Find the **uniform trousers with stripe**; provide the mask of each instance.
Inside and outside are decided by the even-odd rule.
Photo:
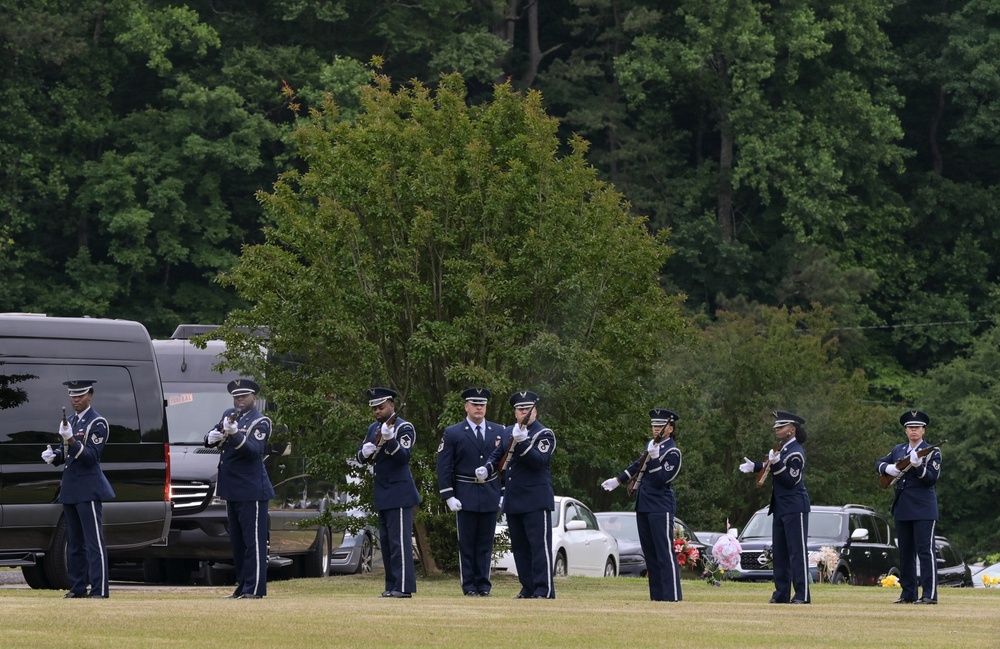
[[[266,596],[267,585],[268,533],[268,500],[260,501],[227,501],[228,528],[233,557],[237,586],[235,594],[247,594],[261,596]]]
[[[416,587],[412,543],[412,536],[414,507],[407,507],[382,510],[378,511],[380,542],[385,572],[385,590],[412,593],[416,592]]]
[[[919,585],[922,591],[922,597],[937,601],[937,569],[935,557],[934,539],[936,520],[895,520],[900,559],[900,584],[902,588],[901,598],[908,600],[918,600],[916,563],[919,559],[920,570]]]
[[[555,593],[553,577],[554,567],[552,552],[551,510],[540,510],[518,514],[507,514],[508,528],[512,552],[521,587],[520,596],[527,598],[540,598],[555,599]]]
[[[458,536],[459,555],[462,589],[466,593],[491,592],[490,569],[498,512],[476,512],[461,510],[456,513],[456,521]]]
[[[66,523],[68,576],[70,581],[70,591],[78,595],[87,595],[87,585],[91,586],[91,595],[105,597],[109,596],[108,573],[108,553],[104,538],[102,524],[102,515],[103,503],[99,501],[88,501],[74,504],[64,504],[64,515]]]
[[[794,588],[795,600],[811,602],[808,584],[808,555],[807,548],[808,526],[808,513],[790,513],[782,516],[772,515],[772,544],[775,590],[771,598],[780,604],[790,602],[792,588]]]
[[[680,572],[673,546],[674,516],[668,512],[638,512],[636,517],[639,539],[646,562],[650,596],[651,601],[682,601]]]

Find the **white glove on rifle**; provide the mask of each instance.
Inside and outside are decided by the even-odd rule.
[[[612,491],[620,485],[619,480],[615,477],[602,482],[602,487],[608,492]]]
[[[739,465],[739,470],[744,473],[749,473],[753,472],[755,466],[754,462],[750,460],[746,457],[744,457],[744,462]]]
[[[900,475],[901,471],[893,464],[891,463],[886,465],[885,470],[885,474],[889,475],[894,477]]]
[[[225,435],[221,432],[217,430],[213,430],[208,433],[207,438],[207,442],[212,445],[220,443],[224,439]]]
[[[223,431],[226,436],[234,435],[237,431],[238,426],[236,422],[231,422],[228,416],[223,418]]]
[[[652,440],[648,443],[647,448],[648,458],[654,460],[659,458],[660,452],[660,446],[654,441]]]
[[[920,467],[923,462],[923,458],[919,457],[916,450],[911,450],[909,457],[911,466],[915,468]]]
[[[51,464],[55,458],[56,455],[51,446],[52,445],[47,445],[47,448],[41,453],[41,457],[46,463]]]
[[[384,422],[381,427],[381,433],[383,442],[388,442],[395,438],[395,426],[390,427]]]
[[[526,440],[528,436],[527,430],[521,427],[520,424],[515,424],[512,430],[512,436],[516,443],[522,442]]]
[[[454,497],[450,497],[445,501],[451,512],[456,512],[462,509],[462,503],[458,499]]]
[[[376,445],[370,442],[365,442],[362,447],[362,453],[365,458],[369,458],[374,454],[377,449]]]
[[[768,458],[771,463],[779,462],[780,458],[780,451],[776,451],[772,449],[768,453]]]
[[[71,439],[73,435],[72,430],[70,426],[67,421],[67,423],[60,423],[59,430],[59,434],[67,441]]]
[[[485,481],[488,476],[488,471],[486,467],[478,467],[475,471],[476,478],[480,481]]]

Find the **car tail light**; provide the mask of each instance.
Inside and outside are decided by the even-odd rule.
[[[171,480],[170,450],[169,443],[164,443],[165,451],[165,484],[164,501],[170,502],[171,498],[170,490]]]

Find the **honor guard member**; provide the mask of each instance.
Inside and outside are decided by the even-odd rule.
[[[74,413],[68,420],[64,417],[57,431],[64,441],[61,448],[53,450],[50,444],[42,454],[42,460],[55,466],[65,464],[58,501],[63,504],[67,538],[67,559],[70,590],[64,597],[69,598],[89,597],[94,598],[109,598],[108,567],[108,553],[104,537],[102,519],[103,501],[114,498],[115,494],[101,468],[101,458],[109,436],[108,421],[90,406],[94,391],[95,380],[64,381]]]
[[[363,443],[356,457],[359,462],[373,465],[374,483],[374,506],[378,513],[380,541],[385,571],[385,589],[381,597],[410,598],[416,590],[412,545],[412,535],[414,508],[421,500],[409,467],[410,458],[416,435],[412,424],[398,417],[394,400],[399,395],[389,388],[375,387],[367,390],[365,394],[376,420],[369,427]]]
[[[500,445],[495,448],[484,466],[477,468],[475,475],[484,482],[500,473],[504,481],[502,507],[507,519],[511,548],[521,588],[516,598],[555,598],[553,575],[552,536],[551,518],[554,507],[554,494],[550,471],[551,457],[556,445],[554,433],[537,420],[538,395],[530,391],[521,391],[511,396],[510,402],[514,410],[516,423],[503,431]]]
[[[935,486],[940,474],[942,456],[939,449],[935,449],[921,457],[918,453],[924,449],[934,448],[923,439],[930,417],[917,409],[902,414],[899,420],[905,431],[907,441],[894,447],[891,452],[876,462],[878,474],[892,476],[897,479],[894,486],[894,497],[891,510],[895,520],[900,556],[900,573],[901,595],[895,603],[937,604],[937,579],[935,529],[938,518],[938,506]],[[902,459],[909,459],[909,467],[902,471],[895,466]],[[922,593],[918,600],[917,563],[919,559],[919,583]]]
[[[463,421],[446,428],[437,453],[437,472],[440,498],[444,499],[451,511],[456,512],[461,580],[461,587],[466,596],[489,596],[491,592],[490,569],[501,491],[497,474],[482,481],[474,473],[500,444],[504,427],[485,419],[487,404],[492,392],[484,388],[469,388],[461,393],[467,418]]]
[[[775,420],[773,428],[777,442],[775,448],[769,451],[767,463],[756,463],[745,458],[739,469],[745,473],[758,472],[767,468],[772,476],[772,492],[768,513],[772,515],[772,544],[775,590],[769,603],[809,604],[811,600],[808,583],[808,559],[807,544],[810,501],[804,482],[805,455],[802,446],[807,437],[804,418],[790,412],[780,410],[773,413]],[[794,586],[794,597],[790,596]]]
[[[618,476],[604,481],[601,486],[608,492],[635,479],[636,519],[640,543],[646,561],[651,601],[682,601],[680,572],[673,546],[676,503],[671,483],[675,480],[681,468],[682,456],[674,441],[675,423],[680,417],[667,409],[657,408],[649,411],[653,436],[643,454]]]
[[[259,412],[256,407],[259,385],[251,379],[239,378],[228,383],[227,389],[233,398],[234,407],[226,410],[221,419],[206,436],[204,445],[221,449],[218,471],[217,496],[226,501],[229,537],[232,550],[237,584],[233,593],[228,597],[242,599],[258,599],[266,596],[268,552],[268,502],[275,494],[264,464],[272,427],[270,419]]]

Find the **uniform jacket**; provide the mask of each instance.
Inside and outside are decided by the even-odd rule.
[[[545,510],[554,511],[554,493],[550,472],[551,457],[556,445],[555,435],[552,431],[536,420],[528,428],[528,439],[514,445],[503,480],[503,511],[507,514],[517,514]],[[486,465],[490,478],[497,473],[499,462],[512,437],[513,425],[503,429],[500,443],[493,451]]]
[[[219,463],[217,493],[218,497],[228,501],[263,501],[272,499],[275,494],[264,465],[264,459],[271,430],[271,421],[255,408],[251,408],[237,417],[237,433],[223,439],[217,446],[222,450]],[[238,410],[231,408],[225,411],[214,429],[221,431],[223,427],[223,421]],[[212,446],[208,443],[206,434],[205,446]]]
[[[445,429],[437,454],[437,473],[440,497],[444,500],[455,496],[462,504],[462,511],[479,512],[498,512],[501,492],[500,481],[497,475],[490,475],[484,483],[477,483],[474,470],[484,465],[494,450],[500,446],[503,430],[501,425],[484,420],[482,424],[485,440],[480,442],[474,429],[466,419]]]
[[[108,500],[114,498],[115,494],[101,468],[100,461],[109,436],[109,426],[107,420],[101,416],[93,408],[89,407],[80,417],[74,414],[70,421],[74,436],[66,446],[54,450],[56,456],[51,464],[58,466],[65,463],[59,496],[59,502],[65,504],[74,504],[83,502]]]
[[[639,479],[636,497],[636,512],[645,513],[659,513],[663,512],[676,513],[675,497],[671,484],[679,473],[682,461],[681,452],[676,446],[672,437],[669,437],[659,444],[660,453],[658,458],[648,460],[642,475]],[[641,456],[617,477],[619,482],[624,485],[640,470]]]
[[[810,502],[804,481],[805,456],[801,444],[794,438],[782,447],[779,453],[779,460],[771,464],[772,493],[768,513],[777,516],[782,516],[795,513],[805,513],[810,511]],[[763,463],[756,463],[754,470],[759,472],[763,467]]]
[[[396,436],[387,442],[370,458],[365,458],[360,447],[355,457],[359,463],[373,464],[374,480],[374,506],[377,511],[413,507],[420,503],[421,499],[410,470],[409,463],[411,451],[415,443],[416,433],[411,423],[397,417],[394,426]],[[370,424],[367,434],[361,446],[368,442],[373,443],[383,424],[376,421]]]
[[[939,516],[935,485],[940,474],[942,456],[940,450],[936,449],[923,458],[923,464],[917,468],[911,468],[902,475],[894,486],[894,497],[892,512],[895,519],[904,521],[915,520],[937,520]],[[885,468],[887,464],[896,462],[909,456],[910,446],[908,441],[894,447],[890,453],[876,462],[876,467],[879,474],[885,474]],[[927,448],[932,446],[922,439],[916,450]]]

